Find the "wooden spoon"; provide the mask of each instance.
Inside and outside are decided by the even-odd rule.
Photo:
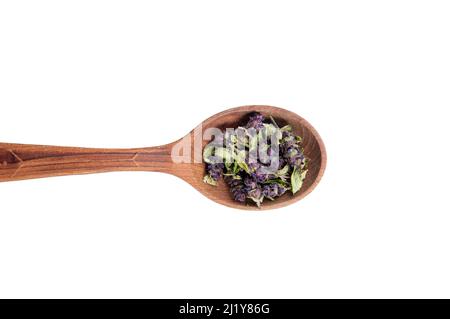
[[[259,112],[267,117],[272,116],[280,126],[290,124],[293,128],[294,133],[303,137],[303,144],[305,155],[310,159],[307,176],[300,191],[294,195],[287,193],[274,201],[266,200],[260,209],[252,204],[245,205],[234,201],[231,196],[227,185],[222,181],[215,187],[204,183],[205,166],[201,158],[201,150],[209,141],[203,140],[202,131],[195,129],[182,139],[166,145],[153,147],[126,149],[100,149],[69,147],[46,146],[0,143],[0,182],[12,181],[57,176],[118,171],[149,171],[173,174],[187,182],[205,196],[218,203],[234,208],[250,210],[271,209],[285,206],[294,203],[309,194],[319,182],[324,172],[326,164],[326,153],[324,145],[318,133],[306,120],[296,114],[284,109],[270,106],[255,105],[233,108],[215,115],[204,121],[201,125],[203,130],[214,127],[222,129],[233,128],[243,124],[250,112]],[[180,146],[179,141],[190,142],[191,154],[190,158],[196,157],[197,163],[192,160],[187,163],[175,163],[171,155],[174,148]],[[200,154],[195,154],[194,143],[201,145]]]

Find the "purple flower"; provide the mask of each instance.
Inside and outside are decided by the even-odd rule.
[[[278,184],[268,184],[270,185],[265,185],[263,189],[263,195],[267,197],[274,198],[278,197],[282,195],[286,192],[286,188]]]
[[[283,137],[282,142],[280,145],[280,151],[284,153],[288,151],[288,149],[296,145],[296,141],[297,142],[294,135],[293,135],[289,132],[283,132]],[[287,135],[284,134],[287,133]]]
[[[247,197],[246,189],[245,189],[243,181],[239,179],[234,179],[231,177],[227,177],[226,181],[230,187],[230,191],[234,199],[235,200],[239,202],[245,202],[245,201]]]
[[[265,185],[263,188],[263,195],[267,197],[273,198],[277,196],[277,191],[276,184],[271,184],[269,185]]]
[[[284,194],[287,190],[288,189],[284,187],[281,185],[277,184],[278,188],[278,196],[280,196]]]
[[[247,188],[252,189],[256,188],[257,184],[257,182],[255,178],[251,177],[246,177],[244,180],[244,184]]]
[[[245,201],[247,197],[245,191],[243,189],[240,189],[232,191],[233,199],[239,202],[245,202]]]
[[[288,148],[285,155],[287,158],[291,158],[297,156],[299,152],[298,148],[294,146],[292,146]]]
[[[260,187],[259,186],[255,188],[248,191],[248,197],[251,197],[256,199],[260,199],[262,195],[262,191]]]
[[[208,164],[207,167],[207,171],[208,173],[211,177],[212,178],[217,181],[222,175],[223,173],[224,165],[223,163],[220,163],[216,164]]]
[[[303,153],[299,146],[295,145],[295,146],[290,147],[284,155],[285,160],[293,167],[300,167],[303,162],[305,158]]]
[[[257,171],[251,174],[252,178],[258,182],[258,183],[262,183],[266,181],[268,177],[267,174],[263,173],[260,168]]]
[[[263,115],[259,113],[253,113],[249,118],[249,120],[246,126],[246,128],[249,128],[260,129],[263,127],[263,123],[265,119]]]
[[[251,163],[247,163],[250,171],[253,172],[257,171],[261,166],[261,164],[257,162],[249,162]]]

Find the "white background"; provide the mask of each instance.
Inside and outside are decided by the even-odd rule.
[[[0,12],[0,141],[7,142],[96,147],[136,147],[163,144],[181,137],[207,117],[231,107],[249,104],[267,104],[288,108],[309,120],[322,135],[330,158],[324,178],[314,192],[297,204],[279,210],[256,213],[234,210],[213,203],[176,177],[155,173],[120,173],[54,178],[0,184],[0,297],[206,298],[397,297],[450,297],[449,113],[450,101],[450,7],[447,1],[163,1],[152,4],[148,1],[1,1]]]

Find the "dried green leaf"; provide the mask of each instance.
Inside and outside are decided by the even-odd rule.
[[[249,170],[249,168],[245,161],[246,157],[246,152],[245,150],[241,150],[234,154],[234,160],[240,168],[244,170],[245,172],[250,173]]]
[[[308,167],[308,160],[309,159],[305,158],[302,163],[301,165],[301,169],[304,170]]]
[[[291,176],[291,181],[292,193],[294,194],[299,191],[302,186],[302,185],[307,173],[307,170],[304,170],[303,172],[299,169],[298,168],[294,168],[294,170]]]
[[[281,134],[282,136],[280,129],[272,124],[266,124],[265,122],[264,127],[264,128],[260,130],[259,135],[260,135],[259,138],[260,140],[271,136],[275,134],[278,139],[281,139]]]
[[[305,180],[308,170],[304,170],[301,175],[302,182]]]
[[[249,136],[249,152],[253,152],[257,151],[258,145],[258,136],[256,135],[252,135],[254,136]]]
[[[210,185],[215,186],[217,185],[217,181],[212,178],[209,174],[208,174],[204,176],[203,181],[204,182]]]
[[[224,160],[222,161],[226,163],[230,163],[233,161],[233,157],[232,153],[229,149],[221,147],[215,149],[214,156],[218,158]]]
[[[236,142],[235,143],[238,149],[239,148],[249,147],[249,141],[248,136],[247,129],[242,127],[238,127],[235,131]]]
[[[250,174],[250,171],[248,165],[244,162],[238,162],[239,167],[245,171],[246,173]]]
[[[285,165],[282,169],[278,170],[275,175],[278,177],[279,177],[283,176],[287,174],[289,170],[289,165]]]
[[[249,197],[247,198],[251,199],[254,203],[255,202],[258,207],[260,207],[264,199],[264,196],[259,197],[261,198]]]
[[[267,181],[266,181],[262,184],[277,184],[287,189],[290,189],[290,187],[288,183],[284,180],[280,178],[276,178],[278,179],[271,179]]]
[[[212,162],[211,158],[213,154],[215,146],[211,143],[210,143],[206,145],[203,152],[203,158],[204,162],[209,163],[207,164],[212,164],[213,160]]]
[[[233,170],[233,174],[238,174],[240,170],[240,168],[237,162],[235,161],[234,160]]]
[[[280,128],[279,127],[275,120],[271,115],[270,117],[271,121],[276,128]]]

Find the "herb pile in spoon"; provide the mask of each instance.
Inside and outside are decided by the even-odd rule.
[[[307,161],[301,145],[302,138],[292,133],[292,128],[288,125],[280,128],[272,117],[268,124],[263,115],[259,113],[254,113],[250,116],[246,126],[227,130],[219,136],[215,135],[215,140],[204,147],[203,158],[207,165],[206,169],[207,173],[204,178],[204,182],[215,186],[222,176],[229,186],[232,196],[236,201],[244,203],[248,201],[256,203],[259,207],[265,199],[274,200],[284,194],[289,190],[294,194],[300,190],[307,173]]]

